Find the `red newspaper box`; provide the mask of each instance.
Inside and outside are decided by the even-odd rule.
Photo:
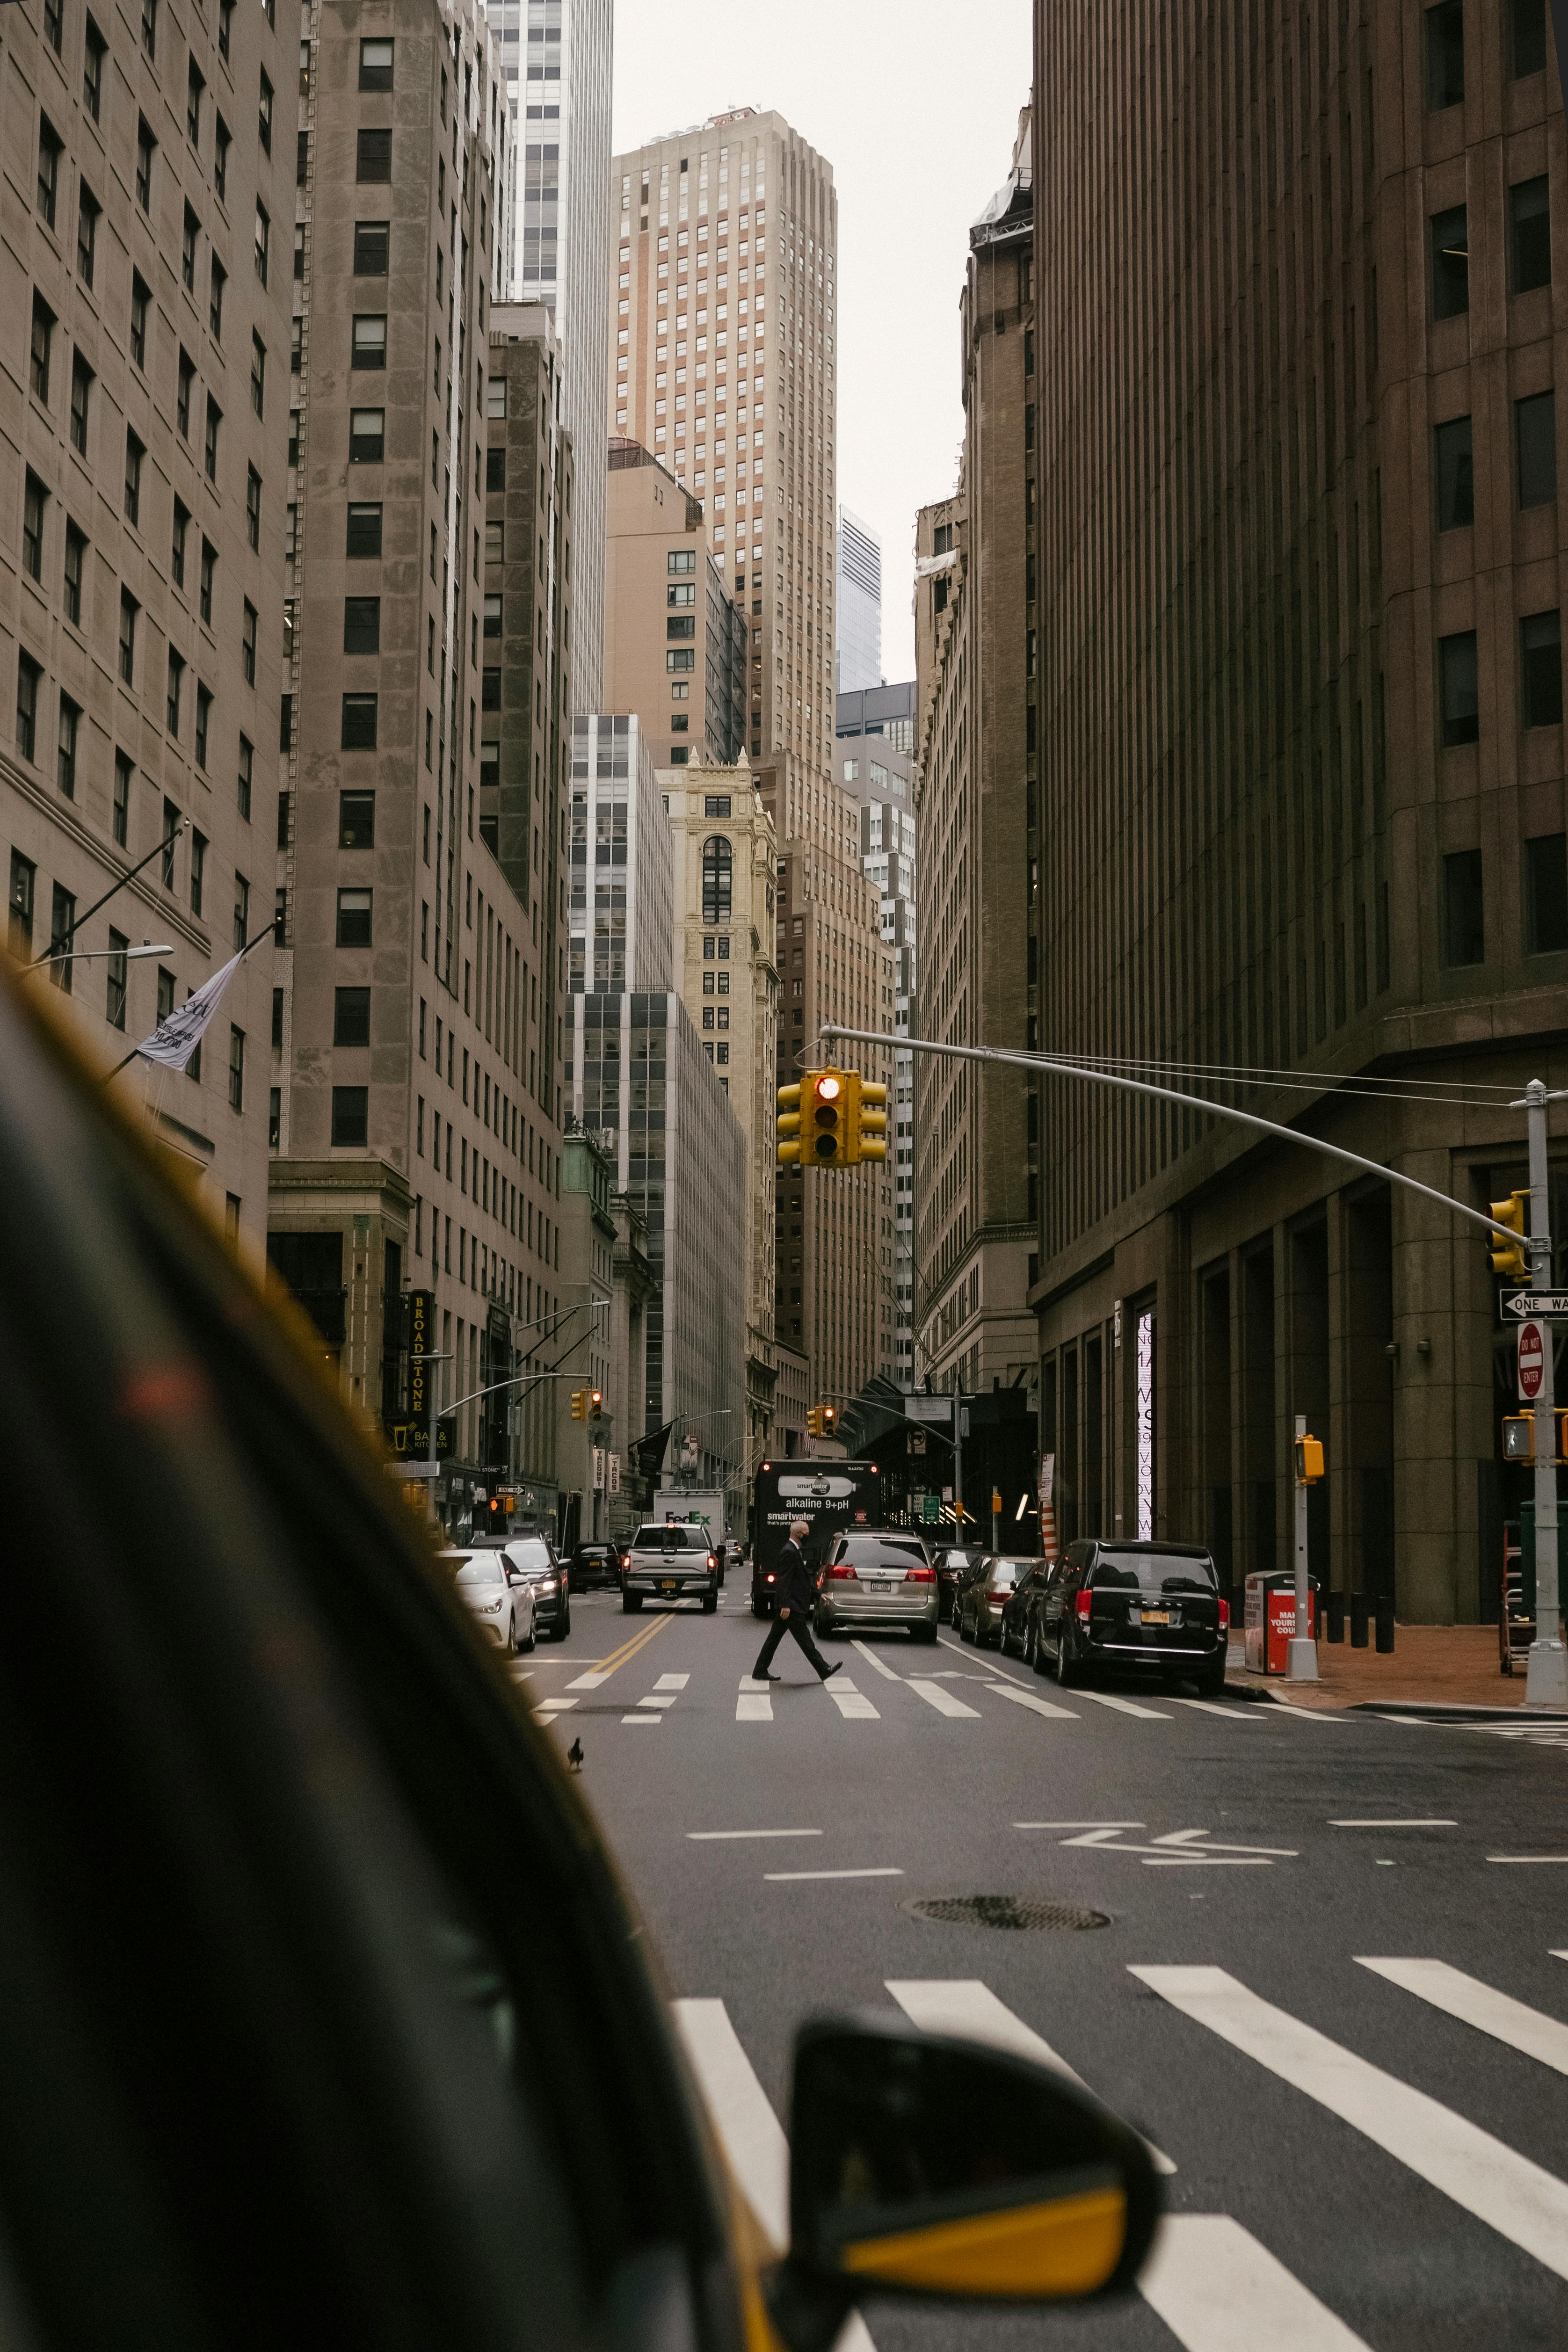
[[[1288,1645],[1296,1632],[1295,1579],[1291,1571],[1273,1571],[1247,1577],[1244,1634],[1245,1662],[1247,1671],[1285,1675],[1288,1663]],[[1315,1641],[1318,1637],[1318,1587],[1314,1580],[1309,1583],[1309,1634]]]

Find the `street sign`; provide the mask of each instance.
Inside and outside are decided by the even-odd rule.
[[[1521,1401],[1531,1402],[1540,1394],[1544,1370],[1544,1337],[1541,1325],[1533,1321],[1526,1321],[1521,1325],[1518,1337],[1518,1391]]]
[[[936,1495],[927,1492],[921,1496],[922,1522],[928,1524],[934,1524],[940,1522],[941,1511],[941,1500]]]
[[[1568,1319],[1568,1293],[1538,1292],[1523,1289],[1500,1292],[1500,1310],[1505,1318],[1541,1319]]]

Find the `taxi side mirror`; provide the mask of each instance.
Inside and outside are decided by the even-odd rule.
[[[794,2352],[823,2352],[851,2306],[874,2294],[1026,2305],[1086,2300],[1131,2287],[1152,2239],[1161,2202],[1157,2177],[1142,2139],[1081,2088],[1022,2057],[874,2017],[808,2023],[797,2037],[791,2130],[791,2251],[769,2294],[775,2325]]]

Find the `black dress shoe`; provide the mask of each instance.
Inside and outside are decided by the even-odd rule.
[[[752,1678],[754,1681],[762,1681],[769,1683],[778,1683],[782,1678],[779,1675],[771,1673],[758,1675],[754,1673]]]
[[[819,1679],[825,1683],[842,1670],[843,1662],[839,1661],[835,1664],[825,1672]]]

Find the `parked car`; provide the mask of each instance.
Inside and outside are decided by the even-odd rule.
[[[719,1577],[716,1555],[709,1547],[705,1529],[689,1522],[672,1521],[664,1523],[646,1523],[634,1536],[622,1581],[623,1611],[636,1614],[648,1597],[671,1601],[699,1598],[703,1613],[717,1612]]]
[[[537,1537],[513,1538],[502,1549],[531,1587],[538,1631],[560,1641],[566,1640],[571,1629],[571,1577],[548,1538]]]
[[[937,1640],[939,1604],[937,1577],[922,1540],[905,1530],[860,1530],[834,1538],[818,1585],[815,1621],[817,1633],[826,1635],[851,1627],[907,1628],[917,1640],[933,1643]]]
[[[1004,1606],[1018,1582],[1033,1564],[1031,1559],[988,1554],[958,1595],[958,1627],[962,1640],[984,1647],[999,1645]]]
[[[999,1645],[1002,1654],[1030,1658],[1029,1629],[1054,1564],[1034,1557],[1025,1562],[1011,1591],[1005,1595],[1000,1619]]]
[[[582,1542],[575,1547],[569,1563],[569,1580],[572,1590],[584,1591],[595,1586],[619,1588],[621,1554],[618,1547],[609,1542]]]
[[[946,1546],[936,1549],[932,1559],[938,1576],[940,1617],[946,1622],[954,1622],[957,1599],[963,1587],[986,1556],[979,1547]]]
[[[508,1652],[532,1653],[536,1643],[535,1609],[532,1586],[510,1562],[499,1546],[444,1551],[439,1557],[452,1572],[457,1593],[482,1627]]]
[[[300,1309],[269,1303],[242,1255],[159,1160],[138,1106],[115,1099],[20,985],[0,974],[0,1192],[7,1202],[7,1307],[30,1348],[6,1501],[0,1848],[6,1961],[0,2138],[0,2334],[45,2352],[193,2351],[334,2341],[364,2352],[423,2344],[456,2352],[591,2346],[807,2352],[870,2295],[1047,2305],[1130,2290],[1155,2232],[1159,2185],[1139,2139],[1079,2087],[1023,2058],[891,2018],[818,2017],[795,2037],[786,2249],[742,2211],[691,2084],[647,1934],[552,1736],[518,1701],[379,1453],[367,1444]],[[95,1567],[92,1612],[58,1572],[62,1537]]]
[[[1092,1538],[1074,1543],[1039,1597],[1035,1612],[1034,1664],[1067,1686],[1090,1671],[1113,1667],[1195,1682],[1201,1694],[1214,1696],[1225,1687],[1230,1612],[1208,1550],[1168,1542]]]

